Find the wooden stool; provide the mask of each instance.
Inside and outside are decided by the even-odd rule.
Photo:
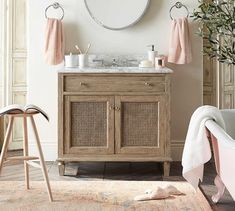
[[[29,170],[28,165],[30,165],[34,167],[41,168],[46,184],[49,197],[49,199],[52,203],[53,200],[48,174],[46,167],[42,150],[39,137],[36,126],[33,116],[37,114],[39,114],[39,112],[35,111],[29,111],[24,113],[20,112],[11,112],[6,114],[9,118],[9,123],[7,129],[6,135],[5,136],[1,154],[0,157],[0,174],[3,167],[3,163],[6,162],[13,160],[24,160],[25,181],[26,189],[29,189]],[[9,143],[12,130],[13,123],[15,118],[16,118],[19,117],[23,118],[24,132],[24,143],[23,150],[24,154],[23,156],[9,157],[7,159],[7,151]],[[27,118],[30,118],[32,125],[34,133],[39,154],[39,157],[31,156],[28,155],[28,133],[27,122]],[[40,165],[32,161],[37,159],[41,160],[40,161]]]

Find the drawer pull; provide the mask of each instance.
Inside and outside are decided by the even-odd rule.
[[[86,84],[87,83],[80,82],[80,86],[85,86]]]
[[[145,85],[148,86],[152,86],[152,84],[151,83],[145,82]]]

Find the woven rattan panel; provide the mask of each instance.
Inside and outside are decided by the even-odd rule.
[[[158,103],[142,103],[138,102],[138,103],[123,102],[122,105],[122,147],[129,146],[158,146]]]
[[[74,102],[71,106],[71,142],[72,146],[76,147],[96,147],[107,146],[107,107],[106,102]]]

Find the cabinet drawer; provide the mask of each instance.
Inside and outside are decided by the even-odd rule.
[[[87,76],[69,75],[65,75],[64,78],[64,91],[67,92],[132,92],[136,91],[143,92],[165,92],[166,88],[165,87],[166,85],[164,76],[152,77],[141,77],[119,76],[108,77],[94,76]]]

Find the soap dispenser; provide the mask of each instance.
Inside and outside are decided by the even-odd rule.
[[[148,60],[152,62],[152,67],[155,67],[155,57],[159,56],[158,55],[158,53],[159,52],[155,51],[155,47],[152,43],[152,45],[148,45],[147,47],[151,47],[151,50],[148,51]]]

